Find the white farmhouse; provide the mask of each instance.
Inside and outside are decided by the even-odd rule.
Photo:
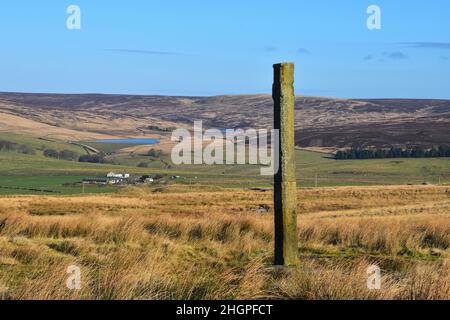
[[[154,181],[154,179],[150,177],[151,178],[146,178],[144,181],[144,183],[153,183]]]
[[[128,179],[130,176],[130,174],[126,173],[122,174],[118,174],[113,172],[111,172],[107,174],[107,178],[114,179]]]

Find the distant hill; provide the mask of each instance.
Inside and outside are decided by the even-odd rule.
[[[270,95],[231,95],[207,97],[150,96],[124,95],[81,94],[76,95],[49,94],[0,93],[0,132],[12,132],[36,135],[53,135],[75,140],[111,137],[136,136],[144,134],[150,124],[162,127],[191,127],[194,120],[204,120],[204,127],[227,128],[270,128],[272,124],[273,103]],[[408,144],[426,146],[450,144],[450,100],[374,99],[336,99],[298,96],[296,100],[296,144],[301,147],[328,147],[337,148],[353,146],[360,147],[376,146],[381,147],[404,145]]]

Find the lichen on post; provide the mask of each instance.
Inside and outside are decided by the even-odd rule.
[[[279,142],[279,171],[275,174],[274,183],[275,233],[275,265],[290,266],[297,264],[298,245],[297,240],[296,187],[295,160],[294,109],[295,105],[294,82],[294,63],[281,63],[274,65],[274,78],[273,89],[274,111],[274,129],[279,129]]]

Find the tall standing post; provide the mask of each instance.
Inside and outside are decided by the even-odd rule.
[[[294,108],[295,104],[294,85],[294,63],[281,63],[274,65],[274,78],[273,89],[274,111],[274,128],[279,130],[278,140],[279,146],[279,169],[274,178],[275,237],[275,265],[288,266],[295,265],[297,261],[298,248],[297,239],[296,190],[295,159],[294,122]]]

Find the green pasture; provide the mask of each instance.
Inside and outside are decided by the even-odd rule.
[[[52,142],[29,137],[11,134],[1,134],[0,139],[28,145],[36,150],[36,154],[32,155],[10,152],[0,151],[0,194],[76,194],[82,192],[81,181],[84,177],[103,177],[109,172],[127,172],[133,175],[150,175],[163,174],[164,178],[154,185],[186,184],[231,188],[271,188],[273,177],[260,176],[260,167],[255,165],[174,165],[170,160],[170,154],[156,158],[140,155],[131,155],[111,156],[112,164],[102,164],[84,163],[47,158],[42,155],[43,148],[65,149],[84,154],[84,149],[62,142]],[[348,160],[333,160],[329,155],[296,149],[297,181],[299,187],[306,187],[376,185],[419,184],[427,183],[432,184],[450,184],[450,158],[398,159]],[[86,186],[84,192],[93,193],[118,191],[118,187],[108,187]],[[113,152],[117,146],[106,146],[101,150]],[[146,163],[146,167],[137,167],[141,163]],[[176,179],[171,179],[172,175],[181,177]],[[94,147],[99,148],[97,143]]]

